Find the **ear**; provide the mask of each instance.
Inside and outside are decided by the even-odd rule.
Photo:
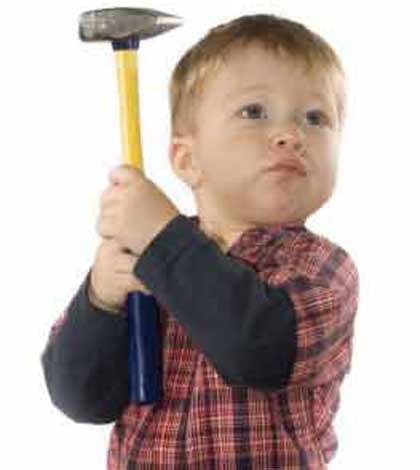
[[[193,189],[195,189],[200,184],[201,176],[201,172],[198,163],[194,157],[194,141],[192,136],[178,136],[172,136],[169,147],[170,162],[173,170],[178,177],[185,183]]]

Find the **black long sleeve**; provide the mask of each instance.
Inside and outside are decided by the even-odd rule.
[[[181,214],[169,222],[165,229],[160,232],[142,254],[134,268],[135,274],[153,293],[157,300],[167,307],[209,359],[228,384],[239,384],[266,390],[275,389],[286,384],[294,363],[297,345],[296,334],[296,318],[292,302],[285,290],[269,286],[257,278],[256,272],[248,265],[223,253],[215,242],[194,226],[187,216]]]
[[[76,422],[103,423],[111,422],[119,416],[128,400],[128,349],[127,320],[122,315],[109,313],[94,306],[89,300],[87,290],[90,274],[90,270],[83,283],[69,305],[66,318],[56,335],[48,342],[41,356],[42,365],[47,386],[52,402],[65,414]]]
[[[229,385],[242,385],[263,390],[272,390],[285,385],[292,370],[296,353],[296,319],[292,304],[286,292],[282,289],[271,287],[259,280],[255,271],[240,260],[223,254],[216,244],[193,226],[187,216],[179,215],[172,220],[155,238],[142,254],[135,265],[134,272],[162,305],[171,312]],[[68,416],[77,422],[106,423],[115,420],[121,413],[128,400],[128,339],[127,320],[123,316],[108,313],[95,307],[90,303],[87,292],[89,274],[70,303],[66,320],[57,333],[48,344],[42,355],[42,364],[47,385],[53,403]]]

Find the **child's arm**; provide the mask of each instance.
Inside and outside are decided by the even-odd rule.
[[[135,265],[134,272],[151,290],[159,302],[167,306],[229,385],[237,384],[265,390],[274,390],[292,383],[311,386],[341,377],[349,368],[352,330],[357,304],[357,270],[344,250],[331,246],[331,251],[335,250],[320,269],[319,278],[310,280],[310,276],[297,275],[286,282],[276,283],[274,274],[268,284],[261,281],[253,269],[240,261],[224,255],[216,244],[193,226],[186,216],[180,215],[174,219],[155,238],[142,254]],[[280,265],[277,272],[283,273]]]
[[[53,403],[70,418],[78,422],[107,423],[115,420],[121,413],[128,400],[128,370],[127,357],[128,353],[127,320],[122,314],[111,313],[108,309],[104,310],[94,305],[88,295],[88,289],[91,272],[90,270],[84,281],[65,312],[53,325],[48,342],[42,354],[41,361],[48,390]]]

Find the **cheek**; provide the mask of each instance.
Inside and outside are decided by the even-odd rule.
[[[230,134],[225,143],[225,147],[229,156],[232,165],[237,173],[241,173],[245,177],[255,175],[266,163],[268,156],[268,151],[267,138],[261,130],[251,129],[240,129],[242,130]]]
[[[324,170],[328,178],[332,185],[333,185],[336,178],[338,167],[338,158],[339,148],[338,143],[332,141],[328,147],[327,145],[326,152],[326,158],[324,164]]]
[[[239,172],[238,163],[244,162],[246,145],[242,144],[229,133],[220,128],[218,129],[207,129],[205,133],[201,136],[199,143],[199,156],[203,171],[210,177],[215,177],[222,178]]]
[[[311,189],[312,197],[322,202],[326,201],[331,196],[335,186],[337,173],[337,160],[335,154],[326,152],[322,155],[319,155],[319,159],[311,179]]]
[[[308,141],[308,148],[311,156],[310,157],[317,173],[321,176],[327,177],[331,173],[335,174],[336,170],[338,150],[338,143],[333,136],[329,137],[325,136],[322,138],[314,138]]]

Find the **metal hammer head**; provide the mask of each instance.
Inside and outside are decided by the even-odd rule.
[[[155,10],[149,9],[125,8],[109,8],[105,9],[95,10],[84,12],[79,19],[79,36],[82,41],[117,41],[135,37],[139,39],[149,38],[170,30],[182,24],[181,18]]]

